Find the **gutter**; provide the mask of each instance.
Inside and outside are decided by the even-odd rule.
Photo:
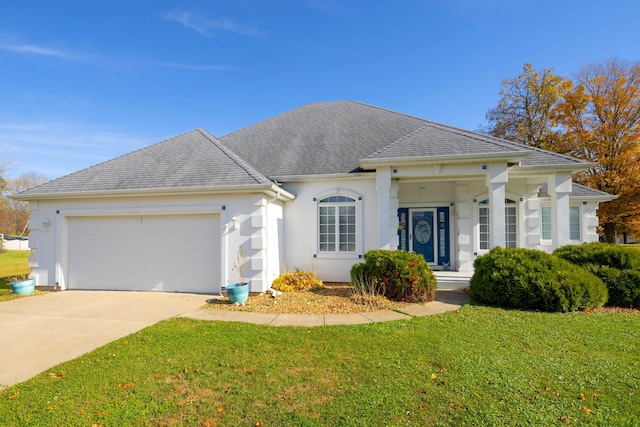
[[[126,197],[155,196],[190,195],[223,194],[243,194],[261,192],[277,198],[283,201],[292,201],[297,197],[274,184],[259,184],[257,185],[230,185],[219,187],[186,187],[164,188],[147,188],[112,190],[100,190],[75,192],[29,193],[26,194],[20,193],[8,196],[10,199],[23,201],[41,200],[97,198]]]

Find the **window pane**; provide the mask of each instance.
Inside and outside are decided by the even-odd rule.
[[[580,206],[570,206],[569,211],[569,218],[570,236],[569,236],[571,240],[581,240],[581,235]]]
[[[505,226],[506,230],[505,239],[505,246],[509,248],[513,248],[517,247],[517,218],[516,207],[512,206],[505,207]]]
[[[541,228],[542,233],[541,238],[549,241],[552,237],[551,207],[541,207]]]
[[[489,209],[486,207],[480,207],[479,210],[479,223],[480,227],[479,240],[479,249],[484,250],[489,249]]]
[[[321,206],[319,209],[319,251],[324,252],[335,251],[335,207],[331,206]]]

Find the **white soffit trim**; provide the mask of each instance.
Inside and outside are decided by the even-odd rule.
[[[522,151],[514,152],[489,153],[465,154],[454,155],[434,156],[399,157],[395,158],[367,158],[359,160],[361,167],[375,168],[381,166],[417,165],[424,164],[428,165],[440,163],[456,164],[465,163],[474,163],[486,161],[505,161],[511,163],[519,162],[534,153],[531,151]]]

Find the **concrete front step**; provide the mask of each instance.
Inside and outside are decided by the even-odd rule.
[[[437,280],[437,289],[461,290],[469,287],[471,277],[473,273],[467,272],[438,271],[435,271],[434,274]]]

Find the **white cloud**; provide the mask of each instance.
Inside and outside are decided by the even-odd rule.
[[[0,151],[11,160],[10,174],[18,176],[22,173],[32,171],[53,178],[79,170],[135,150],[159,140],[159,138],[146,138],[135,135],[128,134],[117,129],[99,125],[92,125],[55,122],[37,122],[33,123],[0,123]]]
[[[17,40],[4,34],[0,34],[0,50],[26,55],[52,57],[67,60],[81,60],[83,56],[69,50],[40,45],[19,40]]]
[[[249,26],[243,25],[229,19],[223,19],[213,20],[201,14],[185,11],[183,12],[173,11],[161,15],[162,18],[176,22],[207,37],[212,35],[215,31],[221,31],[230,32],[235,34],[249,36],[264,37],[264,34],[258,30]]]

